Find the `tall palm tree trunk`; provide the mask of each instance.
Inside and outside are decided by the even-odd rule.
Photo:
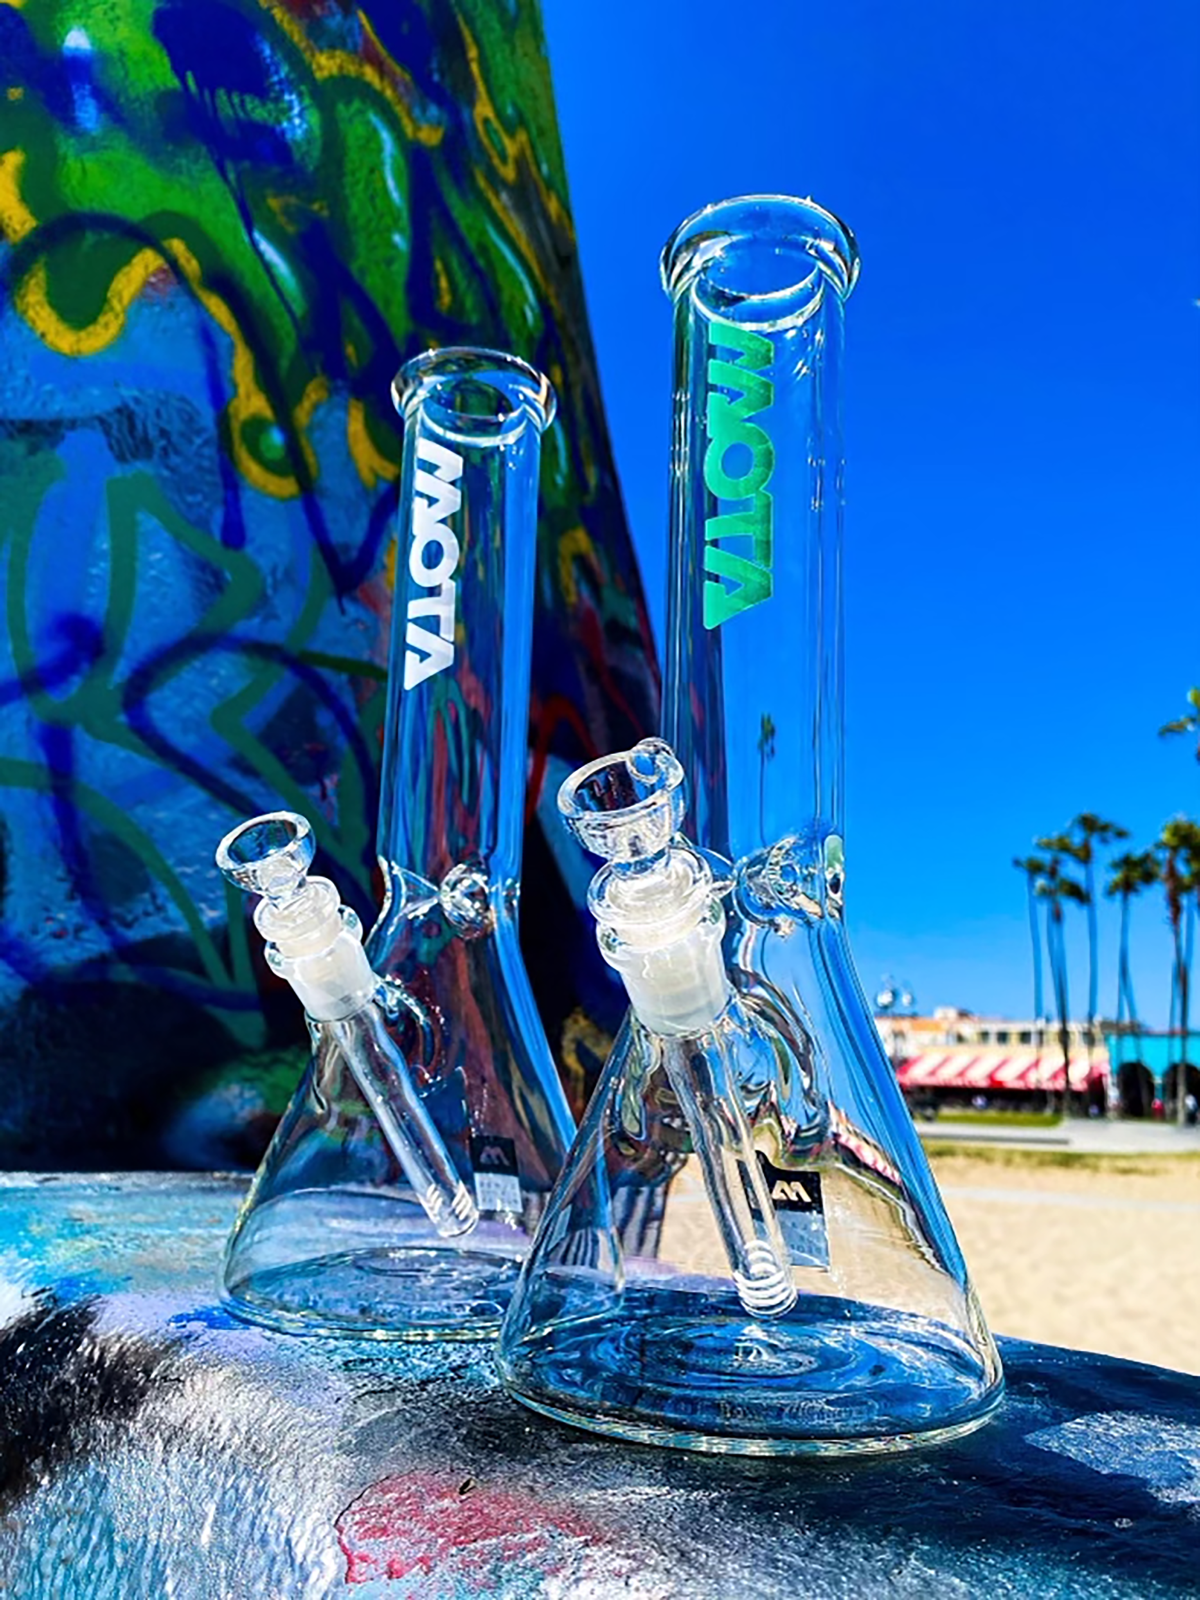
[[[1087,1048],[1089,1064],[1089,1079],[1091,1058],[1095,1037],[1095,1026],[1098,1010],[1098,925],[1093,862],[1090,854],[1085,867],[1087,894],[1087,917],[1089,960],[1089,979],[1087,1025]]]
[[[1182,1042],[1188,1025],[1188,1002],[1186,973],[1183,957],[1182,919],[1176,916],[1172,924],[1174,959],[1172,1021],[1179,1024],[1181,1043],[1175,1064],[1176,1070],[1175,1088],[1176,1092],[1175,1118],[1179,1126],[1184,1126],[1184,1063],[1185,1046]]]
[[[1069,1001],[1064,924],[1061,906],[1057,900],[1052,900],[1048,928],[1048,949],[1059,1024],[1059,1044],[1063,1059],[1064,1079],[1060,1109],[1064,1115],[1069,1105],[1070,1085],[1070,1056]]]
[[[1189,1045],[1189,1015],[1190,983],[1194,938],[1194,897],[1189,895],[1186,900],[1185,921],[1186,931],[1179,957],[1180,961],[1179,976],[1181,1046],[1177,1082],[1177,1124],[1181,1127],[1186,1125],[1187,1072]]]
[[[1028,902],[1033,960],[1034,994],[1034,1022],[1040,1028],[1044,1013],[1043,977],[1040,929],[1037,911],[1037,899],[1035,889],[1035,880],[1031,873],[1027,880]]]
[[[1154,849],[1137,852],[1127,852],[1110,862],[1110,878],[1105,890],[1109,898],[1119,896],[1121,905],[1118,975],[1118,1023],[1124,1023],[1137,1036],[1140,1032],[1130,958],[1131,909],[1133,897],[1154,883],[1161,881],[1162,869],[1160,858]],[[1122,1030],[1118,1035],[1118,1066],[1125,1064],[1125,1034]],[[1135,1059],[1140,1058],[1140,1051],[1135,1048]]]

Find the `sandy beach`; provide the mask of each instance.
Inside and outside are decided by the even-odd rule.
[[[1182,1154],[1122,1154],[933,1142],[926,1148],[992,1332],[1150,1363],[1200,1375],[1200,1150]],[[860,1224],[855,1252],[839,1252],[839,1292],[869,1300],[885,1280],[899,1305],[926,1287],[903,1276],[915,1259],[895,1250],[893,1220],[882,1211],[872,1228],[862,1191],[855,1192]],[[672,1179],[672,1203],[664,1219],[660,1245],[663,1258],[721,1277],[727,1264],[711,1219],[696,1158]],[[797,1273],[797,1285],[827,1293],[824,1277]],[[826,1213],[836,1208],[838,1189],[826,1176]]]
[[[1091,1156],[997,1148],[977,1149],[929,1146],[934,1170],[991,1326],[995,1332],[1159,1364],[1200,1375],[1200,1156]]]

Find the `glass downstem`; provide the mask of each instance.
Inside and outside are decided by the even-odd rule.
[[[693,1040],[667,1037],[662,1040],[665,1071],[690,1131],[694,1151],[701,1164],[705,1186],[743,1306],[754,1315],[779,1316],[789,1312],[797,1298],[790,1274],[787,1253],[757,1157],[745,1111],[721,1044],[715,1035],[710,1035],[703,1050]]]
[[[603,958],[620,973],[636,1017],[660,1047],[668,1081],[689,1129],[711,1207],[741,1301],[752,1315],[779,1316],[796,1304],[788,1256],[757,1157],[738,1083],[716,1023],[725,1014],[732,992],[721,949],[725,920],[710,860],[696,852],[678,831],[687,798],[682,766],[666,742],[653,738],[577,769],[560,788],[557,805],[569,829],[585,847],[608,862],[593,878],[588,895]]]
[[[479,1220],[477,1210],[413,1082],[407,1061],[387,1032],[380,1005],[381,981],[366,958],[358,915],[340,903],[337,889],[329,879],[308,876],[316,852],[311,824],[299,813],[280,811],[249,818],[222,838],[215,857],[222,874],[241,891],[260,895],[254,922],[265,940],[268,966],[291,985],[304,1007],[314,1038],[323,1030],[338,1045],[387,1142],[435,1230],[448,1238],[471,1230]]]
[[[434,1228],[442,1237],[455,1237],[471,1231],[479,1221],[477,1208],[413,1083],[408,1066],[388,1034],[377,1006],[373,1003],[351,1017],[323,1023],[340,1048],[361,1092],[375,1114],[387,1143]]]

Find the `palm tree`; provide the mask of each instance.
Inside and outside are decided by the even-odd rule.
[[[1065,938],[1065,923],[1060,906],[1063,898],[1079,904],[1084,903],[1087,891],[1072,880],[1064,879],[1061,873],[1061,858],[1065,857],[1083,863],[1083,847],[1069,829],[1056,834],[1037,838],[1035,842],[1039,849],[1048,852],[1055,871],[1047,895],[1051,907],[1057,914],[1056,918],[1048,918],[1047,945],[1053,975],[1056,961],[1065,997],[1067,986],[1067,960]],[[1069,1038],[1064,1017],[1069,1020],[1069,1006],[1065,1011],[1060,1005],[1060,1043],[1064,1052],[1064,1066],[1067,1074],[1063,1100],[1064,1114],[1070,1109],[1069,1057]],[[1053,931],[1056,954],[1051,952],[1051,924],[1054,920],[1057,924]],[[1057,887],[1061,883],[1073,884],[1071,889]],[[1088,1052],[1090,1061],[1090,1028],[1088,1034]]]
[[[1037,879],[1046,872],[1047,863],[1039,857],[1029,856],[1024,858],[1013,858],[1012,866],[1026,875],[1027,895],[1033,959],[1034,1003],[1034,1018],[1039,1034],[1044,1015],[1043,983],[1040,928],[1037,903]]]
[[[1037,840],[1039,847],[1069,856],[1084,868],[1086,896],[1089,962],[1089,979],[1086,1035],[1089,1057],[1094,1046],[1098,1011],[1098,933],[1095,874],[1095,847],[1128,838],[1128,830],[1093,813],[1085,812],[1075,817],[1065,833]]]
[[[1081,905],[1087,902],[1087,891],[1084,886],[1062,872],[1060,853],[1052,851],[1036,887],[1036,894],[1048,901],[1047,932],[1047,951],[1055,994],[1059,1026],[1059,1041],[1064,1068],[1063,1110],[1069,1106],[1070,1082],[1070,1045],[1068,973],[1062,903],[1064,899]],[[1039,840],[1038,845],[1045,849],[1049,841]]]
[[[769,713],[762,713],[760,720],[760,734],[757,747],[760,755],[760,790],[759,801],[760,839],[762,843],[767,844],[765,828],[765,780],[767,763],[775,757],[775,745],[776,727]]]
[[[1139,852],[1127,852],[1113,859],[1110,865],[1110,876],[1104,892],[1110,898],[1120,897],[1121,903],[1120,942],[1119,946],[1117,1022],[1123,1022],[1127,1017],[1136,1027],[1138,1020],[1129,960],[1129,928],[1131,899],[1145,888],[1158,881],[1160,876],[1159,860],[1152,849]]]
[[[1173,990],[1178,999],[1178,1013],[1182,1046],[1176,1076],[1176,1119],[1181,1126],[1185,1123],[1186,1075],[1189,1034],[1189,1016],[1192,921],[1195,897],[1200,890],[1200,825],[1186,817],[1177,817],[1164,824],[1160,834],[1159,845],[1162,860],[1161,873],[1173,943]]]
[[[1181,734],[1197,734],[1196,760],[1200,762],[1200,687],[1193,686],[1188,692],[1187,699],[1192,708],[1191,712],[1164,724],[1159,730],[1159,737]]]
[[[1129,838],[1128,830],[1093,813],[1085,812],[1074,818],[1071,827],[1076,836],[1078,847],[1076,858],[1084,865],[1087,894],[1089,957],[1089,987],[1088,1020],[1089,1048],[1093,1042],[1098,1012],[1098,937],[1094,857],[1096,847]]]

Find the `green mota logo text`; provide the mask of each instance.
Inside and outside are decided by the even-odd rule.
[[[764,428],[750,419],[773,405],[774,385],[763,372],[773,364],[774,350],[770,339],[735,325],[710,323],[706,428],[709,443],[704,457],[704,479],[707,490],[720,500],[743,502],[738,509],[707,518],[705,528],[703,619],[705,629],[720,627],[726,620],[771,598],[773,588],[773,499],[767,489],[774,467],[774,445]],[[738,476],[729,474],[729,459],[736,446],[735,466],[750,462]],[[722,359],[716,351],[737,352],[735,359]],[[718,387],[734,392],[732,396],[715,392]]]

